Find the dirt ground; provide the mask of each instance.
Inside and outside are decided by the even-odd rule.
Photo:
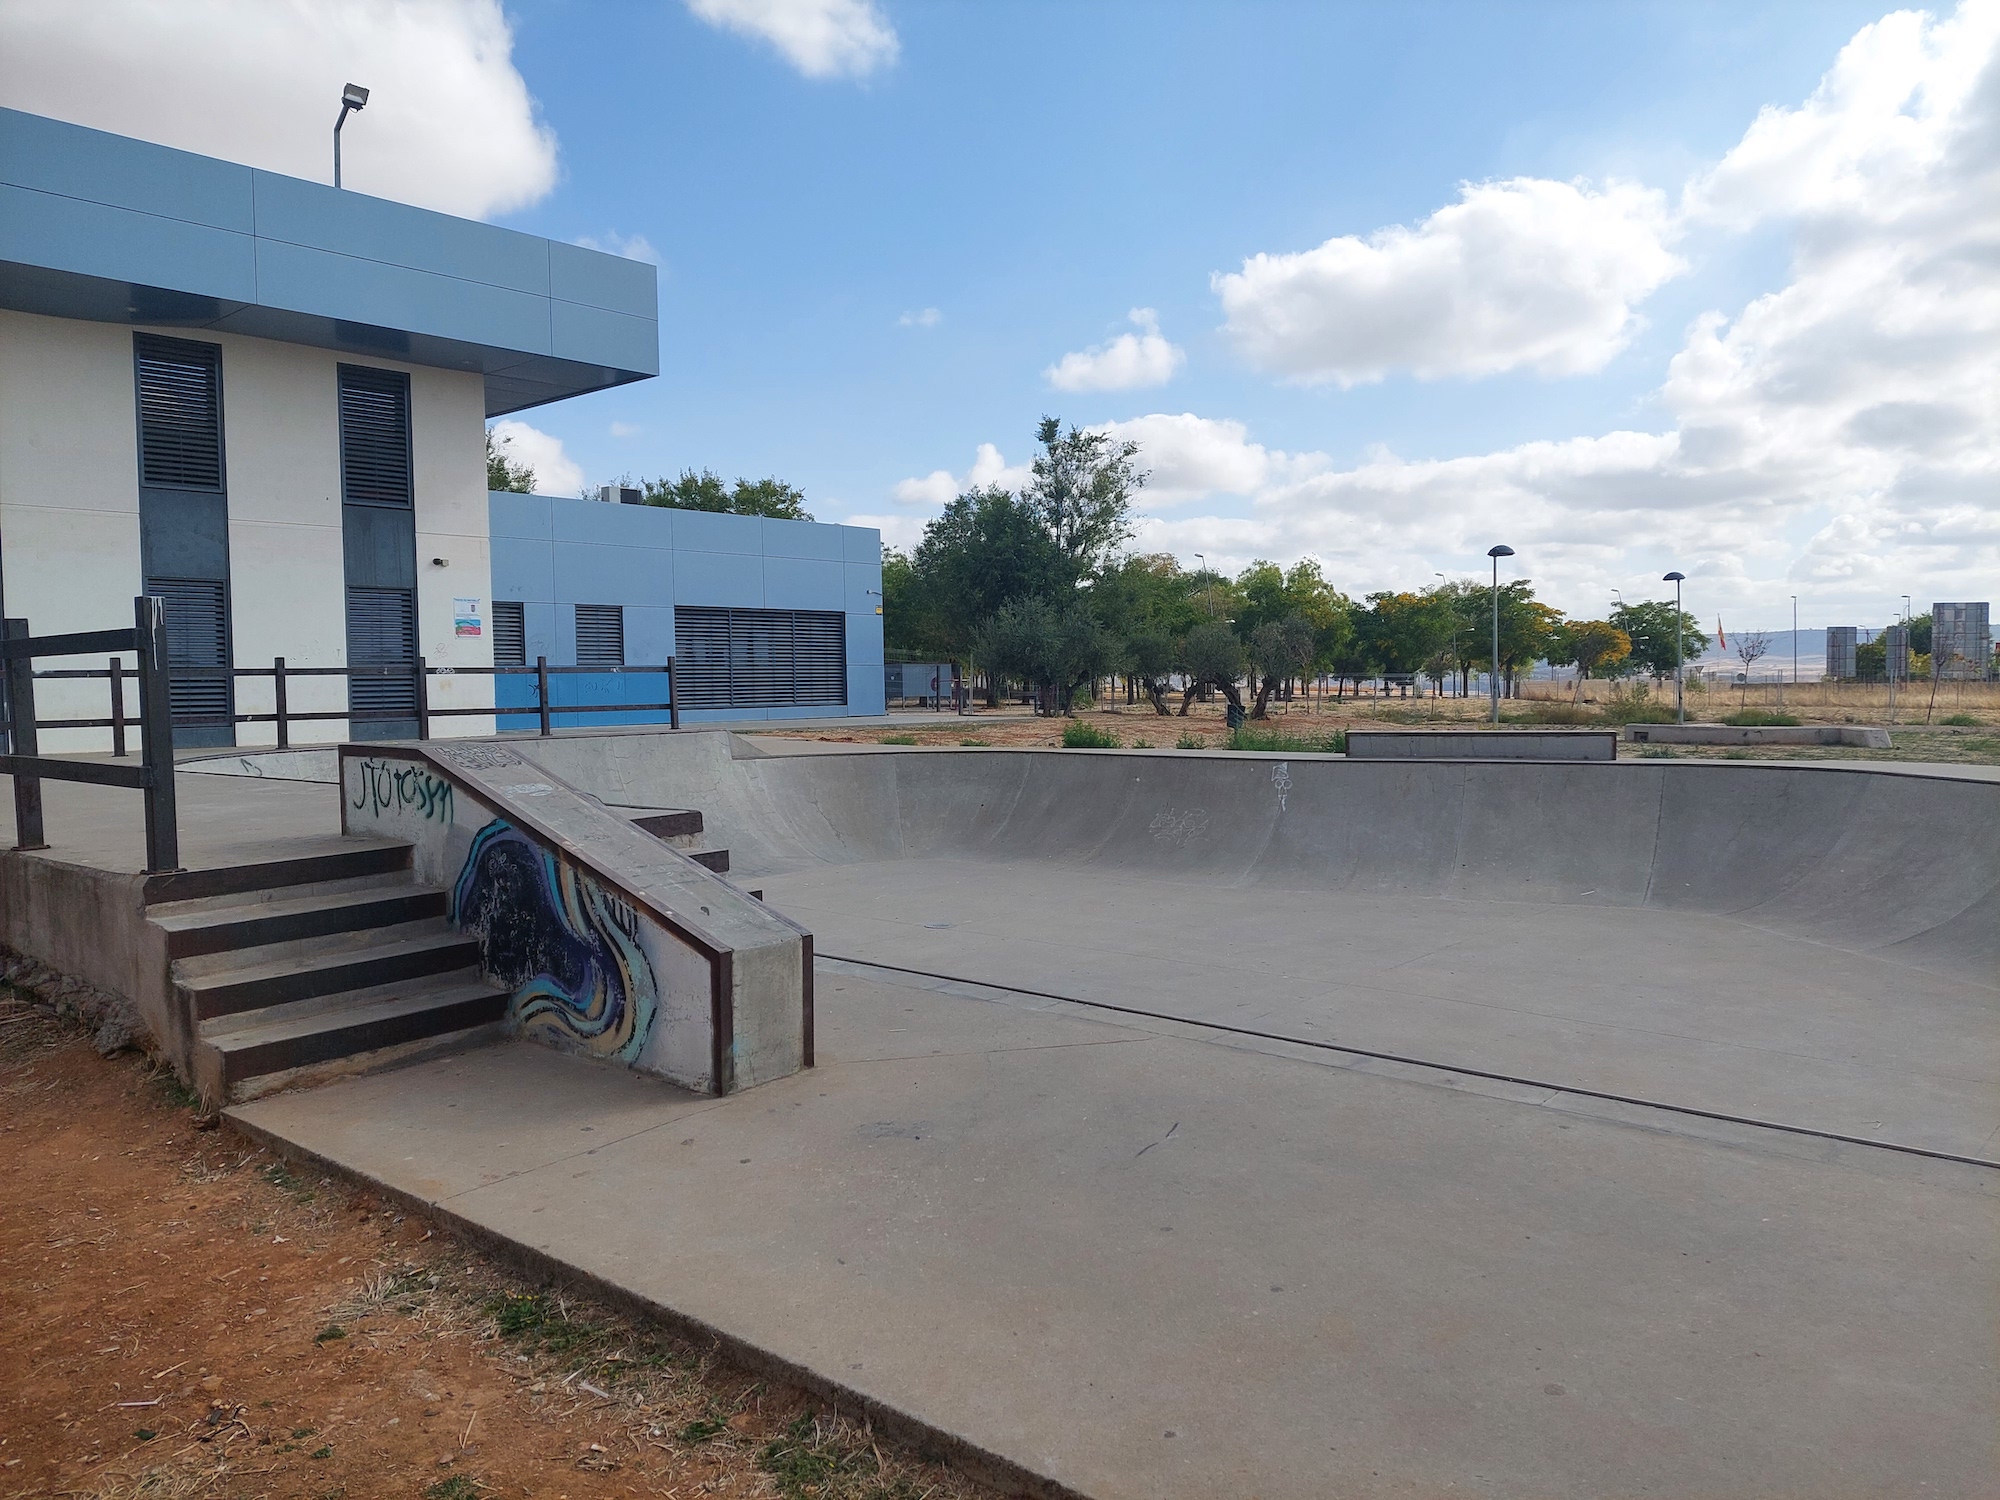
[[[0,994],[0,1497],[303,1497],[307,1500],[503,1497],[726,1496],[872,1500],[967,1500],[988,1493],[698,1349],[576,1298],[530,1284],[339,1184],[300,1176],[225,1128],[203,1129],[173,1078],[133,1055],[101,1060],[83,1037],[9,995]]]
[[[1843,747],[1788,746],[1755,748],[1619,746],[1620,758],[1866,760],[2000,764],[2000,714],[1983,711],[1980,725],[1899,725],[1891,729],[1892,748],[1886,751]],[[1271,704],[1269,719],[1251,724],[1252,731],[1281,737],[1280,752],[1299,753],[1347,728],[1449,727],[1484,722],[1488,704],[1479,698],[1367,698]],[[1045,747],[1060,745],[1065,720],[1034,717],[1019,706],[964,714],[897,711],[893,725],[771,731],[771,736],[841,743],[895,743],[937,746]],[[1148,705],[1100,707],[1075,716],[1129,748],[1226,748],[1231,741],[1219,702],[1195,705],[1188,717],[1159,718]],[[1796,716],[1805,724],[1856,722],[1857,716],[1842,709],[1796,705]],[[1509,700],[1503,707],[1503,717],[1532,714],[1562,699]],[[1736,709],[1735,701],[1724,704],[1702,704],[1711,716]],[[1863,716],[1859,722],[1882,723],[1882,718]]]

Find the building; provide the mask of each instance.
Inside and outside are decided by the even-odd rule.
[[[1858,643],[1858,627],[1828,627],[1824,676],[1829,679],[1853,679],[1857,674],[1856,654]]]
[[[551,705],[662,704],[662,676],[619,668],[674,662],[683,723],[881,714],[884,708],[880,533],[874,529],[495,491],[490,497],[494,646],[498,664],[597,667],[600,671],[552,678]],[[609,714],[553,714],[555,725],[667,722],[664,708]],[[501,706],[534,707],[534,679],[509,675],[498,682]],[[501,715],[501,729],[531,728],[531,715]]]
[[[694,522],[582,502],[489,498],[483,456],[487,419],[654,376],[660,367],[654,266],[48,119],[0,109],[0,611],[41,635],[128,626],[138,593],[166,599],[177,741],[193,744],[272,743],[276,726],[237,718],[274,712],[274,659],[285,659],[289,712],[328,715],[292,730],[296,741],[413,734],[420,662],[434,710],[493,707],[493,595],[518,603],[554,662],[575,661],[575,602],[668,612],[633,615],[627,660],[671,654],[676,608],[839,610],[845,655],[880,680],[880,616],[848,608],[849,559],[880,566],[874,533],[709,516]],[[106,716],[106,681],[45,680],[37,689],[41,720]],[[640,605],[622,529],[637,526],[672,565]],[[105,748],[108,729],[45,729],[45,750]],[[531,592],[533,538],[514,533],[546,516],[549,586]],[[434,734],[491,732],[495,720],[479,711],[435,720]],[[494,584],[495,509],[508,518],[499,540],[507,594]],[[879,711],[872,691],[833,711]],[[41,669],[104,668],[105,662],[41,661]],[[840,589],[823,566],[838,552]]]
[[[1990,625],[1990,605],[1986,602],[1935,602],[1932,606],[1932,658],[1938,675],[1944,678],[1982,680],[1991,676],[1993,669],[1993,642]]]

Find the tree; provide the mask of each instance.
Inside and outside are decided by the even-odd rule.
[[[1187,680],[1178,715],[1187,716],[1196,693],[1202,686],[1212,686],[1222,693],[1231,706],[1241,713],[1243,706],[1237,683],[1244,669],[1244,650],[1242,640],[1226,625],[1216,620],[1195,626],[1183,643],[1180,660]]]
[[[1118,643],[1104,631],[1081,601],[1071,601],[1060,607],[1045,598],[1026,596],[1005,604],[979,633],[975,652],[991,669],[1027,680],[1037,689],[1044,712],[1067,714],[1076,691],[1106,670],[1116,653]]]
[[[496,443],[493,431],[489,427],[485,435],[485,450],[489,491],[521,493],[532,493],[536,475],[531,467],[510,457],[507,450]]]
[[[1583,679],[1616,666],[1631,653],[1631,639],[1626,633],[1606,621],[1569,621],[1560,626],[1551,645],[1551,660],[1572,663],[1578,667],[1578,696]]]
[[[1166,702],[1167,680],[1177,663],[1179,653],[1172,637],[1163,631],[1150,629],[1127,638],[1123,667],[1143,689],[1158,716],[1169,716],[1171,711]]]
[[[644,503],[652,506],[782,519],[810,521],[812,517],[804,508],[805,496],[799,490],[774,478],[752,481],[739,478],[729,487],[711,470],[694,471],[689,468],[674,479],[655,479],[642,481]]]
[[[1369,638],[1370,654],[1385,674],[1415,674],[1447,646],[1452,638],[1455,616],[1449,599],[1436,592],[1422,594],[1382,592],[1367,595],[1370,608],[1359,625]]]
[[[983,625],[1012,600],[1052,595],[1056,568],[1052,550],[1033,513],[1009,492],[996,486],[957,495],[929,525],[910,559],[915,585],[910,602],[931,612],[937,624],[938,636],[954,659],[966,660]]]
[[[1282,620],[1266,620],[1252,632],[1249,644],[1250,657],[1255,666],[1256,696],[1248,717],[1258,719],[1267,718],[1270,695],[1279,682],[1306,670],[1312,662],[1316,645],[1315,633],[1310,622],[1302,615],[1294,614]]]
[[[1770,647],[1770,638],[1767,632],[1759,631],[1739,632],[1736,647],[1736,653],[1743,665],[1746,677],[1757,661],[1768,654]]]
[[[1608,623],[1626,632],[1632,643],[1629,665],[1644,670],[1657,680],[1670,680],[1676,669],[1676,610],[1669,601],[1650,601],[1620,605],[1613,610]],[[1706,649],[1708,637],[1696,617],[1681,611],[1678,616],[1679,662],[1698,660]]]
[[[1114,441],[1108,434],[1083,431],[1072,425],[1065,434],[1058,418],[1043,418],[1036,436],[1043,451],[1033,460],[1032,477],[1019,497],[1043,529],[1056,559],[1059,585],[1075,588],[1093,575],[1108,561],[1113,551],[1132,535],[1131,495],[1146,482],[1147,475],[1134,466],[1138,444]]]

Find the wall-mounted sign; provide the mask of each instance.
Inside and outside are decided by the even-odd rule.
[[[454,631],[456,637],[481,637],[483,633],[480,607],[481,601],[477,598],[454,598],[453,603]]]

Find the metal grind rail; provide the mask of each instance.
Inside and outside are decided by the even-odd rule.
[[[860,967],[962,984],[1140,1018],[1408,1066],[1691,1117],[2000,1171],[2000,1161],[1754,1117],[1703,1109],[1685,1105],[1434,1061],[1402,1054],[1297,1037],[969,977],[880,962],[819,951],[816,958]]]
[[[465,716],[536,716],[540,736],[551,736],[555,714],[667,713],[669,728],[680,728],[680,704],[674,688],[675,658],[670,656],[665,663],[604,666],[551,666],[544,655],[531,666],[432,666],[421,656],[411,665],[360,664],[343,667],[297,667],[278,656],[269,667],[172,666],[169,673],[174,681],[269,679],[273,686],[273,712],[182,713],[173,722],[183,728],[263,724],[276,725],[276,749],[290,749],[292,723],[365,719],[371,716],[349,705],[336,709],[293,709],[289,703],[289,685],[298,679],[397,680],[410,682],[417,739],[430,739],[432,719]],[[114,657],[106,667],[61,669],[33,672],[34,680],[103,680],[109,684],[110,716],[40,719],[40,729],[110,728],[115,758],[127,756],[126,727],[137,722],[125,711],[124,682],[133,674]],[[666,702],[567,705],[551,702],[550,679],[563,676],[620,676],[656,674],[666,678]],[[436,707],[430,703],[432,678],[529,676],[536,682],[536,701],[529,705]],[[129,635],[125,632],[100,632],[62,639],[80,640]],[[78,654],[117,647],[87,645],[71,652],[39,654]]]
[[[171,721],[164,604],[157,596],[135,598],[135,626],[131,628],[33,637],[26,619],[6,619],[0,634],[0,666],[5,666],[7,753],[0,756],[0,773],[12,776],[17,850],[46,849],[41,782],[49,779],[137,789],[143,793],[148,874],[179,869]],[[141,764],[134,766],[40,756],[38,743],[33,662],[38,657],[72,656],[99,652],[134,652],[137,662]],[[114,695],[122,710],[122,683],[114,679]]]

